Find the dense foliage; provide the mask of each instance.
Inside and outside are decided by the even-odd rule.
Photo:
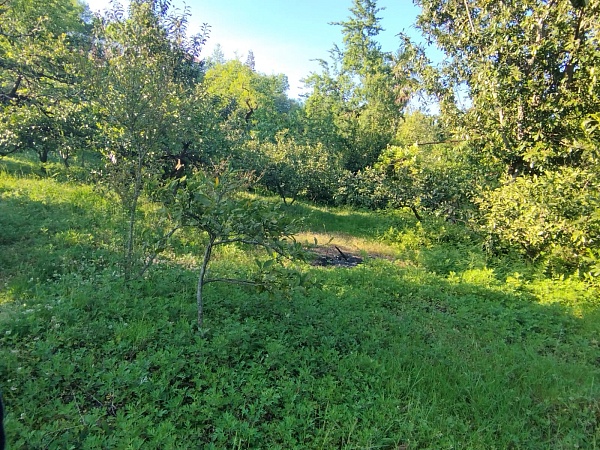
[[[598,50],[600,35],[600,4],[596,2],[542,1],[496,2],[447,0],[417,1],[423,10],[417,24],[448,56],[447,61],[435,70],[427,70],[423,77],[426,88],[439,97],[444,119],[456,134],[470,142],[474,150],[485,154],[488,161],[500,163],[504,169],[496,173],[501,186],[485,186],[481,208],[485,229],[503,241],[517,244],[529,258],[547,257],[549,247],[554,257],[559,253],[562,266],[558,273],[567,267],[587,269],[583,255],[586,251],[597,251],[596,218],[598,190],[597,177],[598,170],[597,143],[589,143],[585,130],[590,116],[600,109],[600,86],[596,75],[600,62]],[[461,95],[468,95],[469,107],[459,109],[455,98]]]
[[[206,24],[191,34],[189,11],[172,9],[170,0],[132,0],[125,11],[116,1],[104,15],[93,15],[77,0],[0,0],[0,387],[6,400],[9,444],[22,448],[594,448],[600,440],[598,291],[600,266],[600,3],[595,0],[414,0],[422,9],[415,26],[446,55],[441,64],[430,63],[425,50],[400,33],[396,51],[384,50],[377,40],[384,12],[374,0],[353,0],[348,18],[337,23],[343,40],[305,81],[309,93],[301,100],[287,98],[287,76],[258,73],[252,51],[245,60],[226,60],[218,46],[208,59],[202,52],[211,28]],[[330,252],[363,263],[352,269],[306,265],[306,248],[317,253],[314,262],[331,261]],[[435,115],[418,110],[425,98],[433,99]]]
[[[46,161],[50,152],[57,152],[66,162],[72,152],[76,151],[85,144],[85,139],[89,134],[88,123],[85,119],[86,103],[81,94],[81,83],[87,72],[80,70],[82,55],[90,49],[89,16],[79,2],[56,0],[45,2],[26,0],[5,0],[0,6],[0,156],[24,150],[37,152],[41,161]]]

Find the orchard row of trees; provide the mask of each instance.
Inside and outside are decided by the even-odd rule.
[[[83,5],[71,0],[0,0],[0,154],[35,151],[43,163],[53,153],[67,165],[76,160],[87,165],[120,203],[127,218],[125,269],[130,273],[139,259],[135,249],[139,201],[144,194],[165,201],[160,189],[187,184],[171,182],[227,160],[230,169],[256,173],[260,184],[289,203],[298,198],[370,208],[409,208],[419,220],[432,213],[482,230],[494,252],[515,249],[530,259],[546,261],[553,272],[598,271],[600,251],[599,172],[600,119],[599,46],[600,3],[593,0],[528,0],[491,2],[480,0],[415,0],[422,10],[416,25],[430,42],[435,43],[447,56],[441,64],[432,64],[422,49],[401,33],[396,52],[384,51],[378,41],[382,11],[374,0],[354,0],[347,20],[338,22],[343,40],[305,81],[310,93],[302,102],[287,98],[287,77],[257,73],[251,53],[245,62],[224,59],[218,51],[208,59],[202,52],[210,30],[206,24],[195,36],[188,31],[189,12],[173,13],[168,0],[133,0],[127,12],[117,5],[101,17],[92,16]],[[407,106],[418,97],[436,100],[440,113],[430,116]]]

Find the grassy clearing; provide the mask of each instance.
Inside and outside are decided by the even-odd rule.
[[[30,172],[14,175],[14,166],[0,172],[0,381],[8,408],[6,423],[10,448],[163,448],[347,448],[421,449],[596,448],[600,439],[599,334],[598,291],[578,279],[546,280],[535,269],[510,258],[494,259],[483,253],[477,239],[460,226],[428,220],[420,226],[405,212],[377,214],[297,204],[289,212],[306,218],[302,237],[351,246],[368,254],[384,254],[389,259],[367,258],[365,264],[349,269],[303,266],[318,286],[286,300],[234,286],[213,284],[206,290],[206,329],[202,335],[194,331],[196,267],[202,236],[179,234],[169,255],[141,281],[126,290],[114,268],[121,252],[116,211],[88,185],[37,176]],[[228,246],[216,255],[213,271],[246,273],[252,270],[254,254]]]

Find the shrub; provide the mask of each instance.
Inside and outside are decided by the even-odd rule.
[[[262,175],[261,183],[271,191],[278,194],[286,204],[289,199],[292,204],[299,196],[313,201],[326,202],[332,201],[341,169],[339,158],[332,154],[321,144],[300,144],[282,132],[276,136],[276,143],[253,141],[248,142],[242,158],[244,161],[243,168],[252,169]]]
[[[590,250],[597,251],[599,247],[598,237],[600,233],[600,216],[597,212],[599,207],[600,181],[587,169],[565,167],[552,172],[546,172],[538,176],[507,179],[503,186],[495,190],[487,191],[479,201],[485,222],[482,227],[494,238],[499,238],[501,242],[518,247],[528,258],[535,260],[542,257],[558,272],[585,266],[587,256]]]
[[[450,148],[438,146],[419,147],[415,145],[408,147],[389,146],[381,155],[375,165],[355,174],[347,173],[343,176],[336,197],[337,202],[370,209],[391,208],[410,208],[419,220],[421,211],[427,211],[453,220],[464,219],[472,214],[472,200],[478,189],[480,173],[468,162]]]

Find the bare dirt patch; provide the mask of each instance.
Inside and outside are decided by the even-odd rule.
[[[317,246],[311,249],[310,251],[315,254],[315,258],[311,264],[316,266],[353,267],[363,262],[363,258],[353,254],[347,249],[343,249],[335,245],[329,245],[327,246]]]
[[[354,267],[362,263],[365,258],[374,259],[386,259],[391,261],[395,261],[397,256],[392,248],[388,245],[364,239],[357,238],[353,236],[341,233],[318,233],[304,232],[296,236],[299,242],[303,242],[309,252],[315,255],[311,265],[318,266],[341,267]]]

